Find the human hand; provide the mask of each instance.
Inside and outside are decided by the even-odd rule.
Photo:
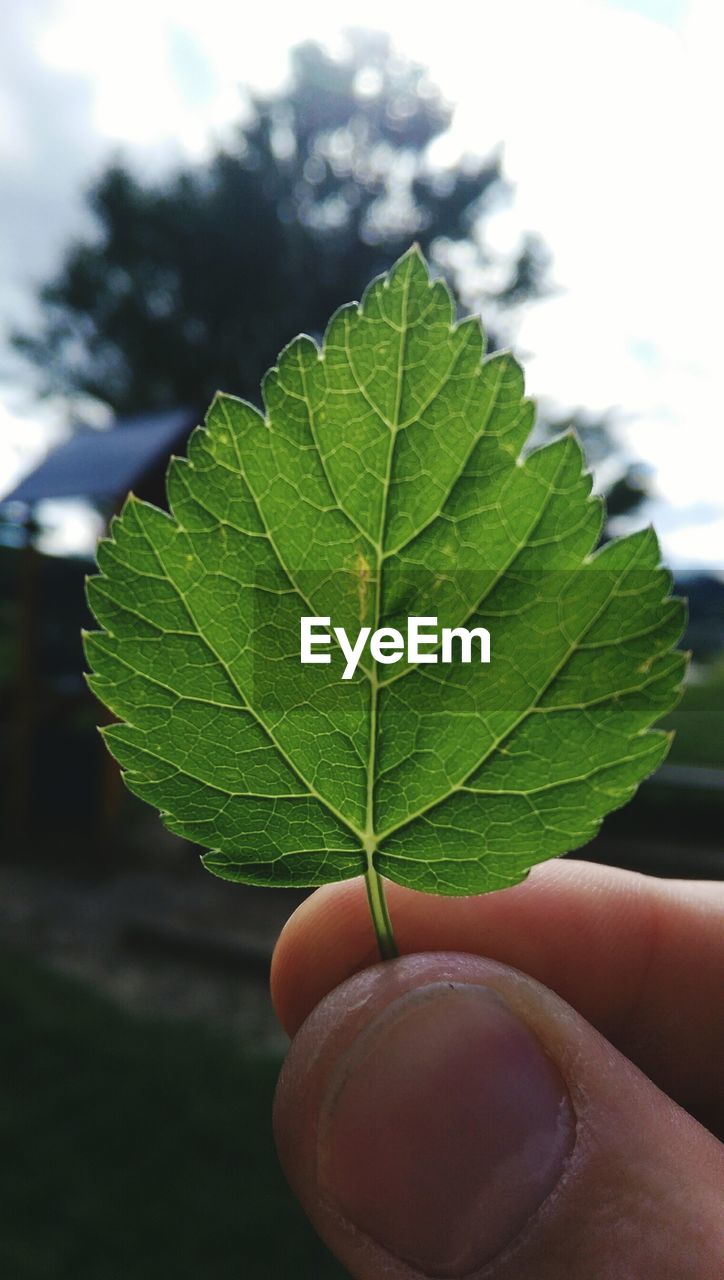
[[[438,899],[389,885],[388,898],[402,959],[377,964],[362,880],[328,886],[312,895],[293,916],[279,939],[272,971],[273,998],[284,1027],[295,1037],[277,1089],[275,1131],[280,1157],[292,1187],[325,1242],[357,1280],[475,1277],[497,1280],[709,1280],[724,1276],[724,1153],[709,1129],[721,1131],[724,1066],[724,886],[657,880],[604,867],[568,861],[543,864],[522,884],[502,893],[467,899]]]

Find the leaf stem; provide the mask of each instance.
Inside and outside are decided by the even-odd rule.
[[[370,858],[365,878],[369,905],[381,959],[385,960],[396,958],[399,954],[395,940],[385,896],[383,880],[372,863]]]
[[[370,679],[370,731],[367,770],[367,800],[364,845],[367,857],[366,885],[369,904],[381,959],[392,959],[399,955],[386,902],[383,880],[375,868],[373,859],[376,846],[375,829],[375,786],[377,763],[378,710],[379,688],[378,667],[375,662]],[[374,631],[380,624],[382,598],[381,593],[385,530],[396,440],[400,429],[400,411],[402,395],[411,271],[408,264],[403,284],[403,293],[395,405],[393,417],[387,423],[390,433],[376,545],[377,557],[375,577],[374,610]]]

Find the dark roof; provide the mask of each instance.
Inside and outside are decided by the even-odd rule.
[[[140,415],[116,422],[111,428],[103,430],[82,429],[55,449],[2,500],[31,504],[41,500],[68,497],[84,497],[90,499],[115,499],[141,482],[142,478],[175,449],[182,446],[198,418],[189,408],[170,411]]]

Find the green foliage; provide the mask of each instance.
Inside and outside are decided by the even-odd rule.
[[[290,1195],[273,1149],[270,1114],[279,1061],[244,1055],[222,1037],[188,1023],[135,1018],[71,980],[46,971],[24,957],[0,955],[0,1139],[4,1156],[0,1170],[0,1274],[11,1280],[233,1280],[248,1276],[251,1280],[331,1280],[346,1274],[327,1252]]]
[[[132,791],[159,808],[171,830],[207,846],[206,867],[227,878],[265,884],[313,885],[374,869],[393,880],[429,891],[466,895],[517,882],[534,863],[588,842],[604,814],[624,803],[667,752],[668,736],[645,730],[675,703],[686,658],[671,650],[683,628],[683,604],[666,596],[671,585],[651,530],[610,543],[592,556],[602,518],[572,435],[520,458],[534,418],[517,364],[505,353],[482,360],[482,332],[476,319],[454,324],[451,298],[443,283],[430,281],[420,252],[411,250],[354,305],[341,308],[331,319],[321,351],[305,336],[288,346],[264,382],[265,418],[243,401],[220,395],[190,442],[188,460],[174,460],[167,479],[171,516],[132,498],[98,550],[100,574],[89,581],[89,603],[103,630],[85,640],[93,690],[122,721],[105,732]],[[436,615],[442,626],[486,626],[493,636],[491,665],[361,665],[351,681],[340,680],[343,663],[304,667],[299,660],[300,616],[323,615],[354,634],[361,625],[402,627],[408,615]]]
[[[594,469],[609,461],[616,452],[612,444],[611,428],[613,424],[612,414],[596,415],[580,411],[575,414],[562,416],[551,414],[539,422],[541,440],[554,438],[568,430],[574,430],[583,447],[588,464]],[[635,462],[627,462],[625,456],[616,458],[617,466],[605,489],[606,514],[609,521],[613,518],[630,515],[638,509],[649,494],[647,470]]]
[[[724,769],[724,741],[722,737],[722,725],[724,721],[724,658],[708,666],[695,667],[696,678],[687,685],[684,696],[668,722],[676,734],[672,755],[672,762],[714,769]]]

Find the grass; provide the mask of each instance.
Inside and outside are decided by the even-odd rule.
[[[227,1041],[197,1026],[145,1021],[122,1011],[85,988],[21,957],[0,956],[0,1274],[11,1280],[235,1280],[331,1280],[345,1275],[315,1236],[287,1188],[276,1161],[270,1130],[270,1109],[278,1062],[243,1058]]]
[[[724,735],[721,728],[724,723],[724,660],[720,659],[716,664],[700,669],[697,680],[688,684],[680,704],[666,720],[666,727],[675,728],[676,734],[670,756],[670,762],[724,769]]]

